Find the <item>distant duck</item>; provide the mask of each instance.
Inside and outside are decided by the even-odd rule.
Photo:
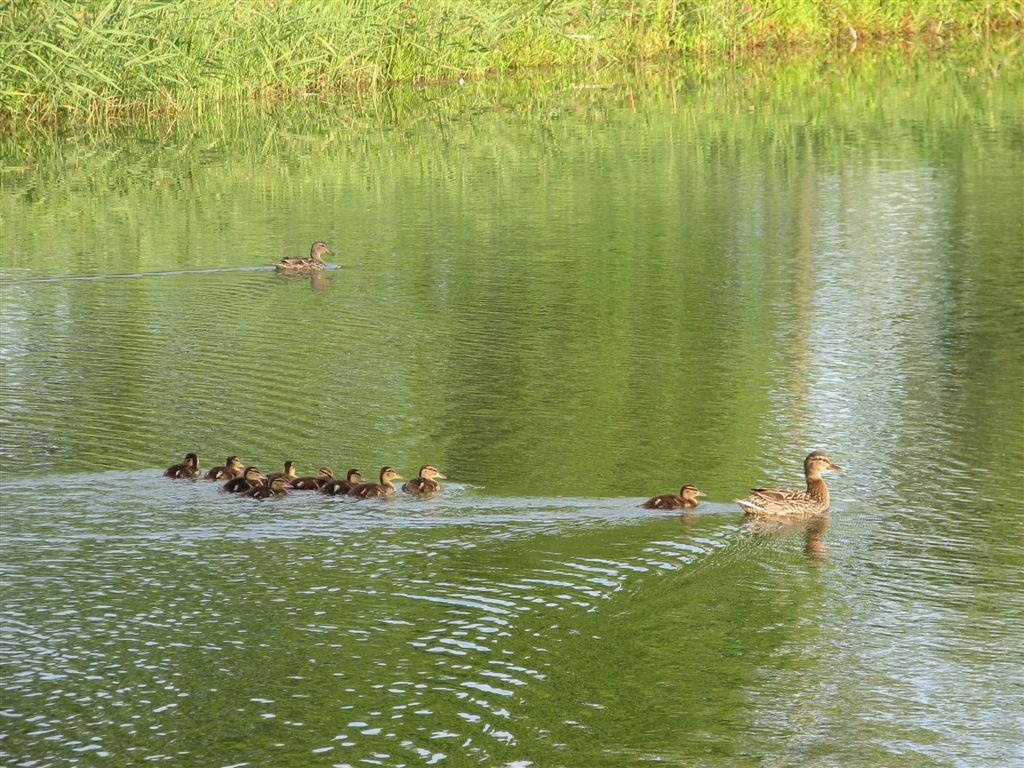
[[[299,490],[318,490],[321,485],[334,478],[333,471],[327,467],[320,467],[317,476],[310,476],[298,477],[291,481],[292,488]]]
[[[379,483],[370,483],[370,482],[358,484],[349,491],[349,495],[359,498],[365,498],[385,496],[391,495],[395,493],[395,487],[391,481],[402,478],[391,466],[385,466],[381,468],[379,475]]]
[[[294,462],[289,460],[284,463],[283,471],[271,473],[267,475],[267,482],[271,481],[276,478],[281,477],[285,478],[290,485],[298,476],[294,466]]]
[[[692,484],[685,484],[680,489],[679,495],[671,494],[664,494],[655,496],[649,499],[640,506],[644,508],[653,509],[669,509],[694,508],[698,506],[697,497],[706,495]]]
[[[253,466],[250,466],[245,468],[241,476],[230,479],[223,487],[224,491],[232,493],[245,493],[259,485],[265,480],[265,476],[261,473],[259,469]]]
[[[204,475],[204,479],[211,480],[227,480],[241,476],[244,470],[244,466],[237,456],[228,456],[225,460],[225,465],[212,468]]]
[[[345,479],[334,478],[325,482],[319,487],[318,492],[327,495],[347,495],[351,489],[362,482],[361,472],[357,469],[353,468],[348,471]]]
[[[183,462],[173,465],[167,468],[164,473],[164,477],[179,478],[191,478],[199,475],[199,463],[197,454],[190,452],[184,458]]]
[[[248,490],[245,495],[255,498],[261,499],[286,495],[291,487],[290,482],[282,475],[277,475],[271,479],[268,483],[261,483]]]
[[[409,480],[402,486],[402,490],[407,493],[416,494],[427,494],[436,492],[441,490],[441,484],[436,481],[436,478],[446,479],[446,475],[442,474],[434,465],[426,464],[420,467],[418,476]]]
[[[829,491],[820,474],[824,471],[843,472],[842,468],[833,464],[824,451],[814,451],[805,458],[804,467],[807,489],[803,490],[788,488],[754,489],[748,497],[736,500],[747,515],[761,517],[793,517],[817,515],[825,512],[829,509],[830,501]]]
[[[322,241],[317,241],[312,244],[309,257],[287,257],[280,260],[274,267],[279,271],[293,274],[319,272],[327,266],[322,256],[332,254],[327,244]]]

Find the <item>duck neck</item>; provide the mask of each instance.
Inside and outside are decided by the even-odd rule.
[[[818,475],[807,475],[807,489],[808,495],[821,501],[827,506],[829,502],[829,492],[826,484],[819,473]]]

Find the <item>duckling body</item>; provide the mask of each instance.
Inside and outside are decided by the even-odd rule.
[[[271,473],[267,476],[267,481],[269,482],[279,477],[284,477],[290,485],[298,476],[295,469],[294,462],[289,460],[284,463],[283,471]]]
[[[391,466],[383,466],[379,472],[379,483],[361,483],[352,488],[348,494],[357,498],[364,498],[379,497],[393,495],[396,491],[395,487],[391,481],[402,478]]]
[[[287,257],[280,260],[275,266],[277,271],[292,274],[321,272],[326,266],[323,255],[332,255],[328,245],[321,241],[317,241],[312,244],[309,257]]]
[[[706,495],[704,493],[691,484],[685,484],[680,489],[679,495],[671,494],[663,494],[655,496],[649,499],[641,505],[643,508],[654,509],[669,509],[694,508],[698,506],[697,497]]]
[[[829,491],[820,474],[824,471],[843,472],[842,468],[835,465],[823,451],[814,451],[805,458],[804,469],[807,486],[806,490],[786,488],[753,489],[749,496],[736,501],[748,516],[765,517],[805,517],[824,513],[829,509],[830,503]]]
[[[259,499],[282,496],[287,494],[290,487],[290,482],[282,475],[278,475],[272,479],[267,483],[262,483],[253,487],[245,493],[247,496]]]
[[[291,481],[292,488],[299,490],[318,490],[322,484],[334,478],[333,471],[327,467],[320,467],[318,475],[299,477]]]
[[[420,467],[418,476],[407,481],[402,487],[403,492],[422,495],[436,492],[441,490],[441,484],[437,482],[436,478],[446,479],[446,475],[442,474],[434,465],[427,464]]]
[[[244,466],[237,456],[228,456],[225,460],[225,465],[212,468],[204,475],[204,479],[211,480],[227,480],[241,476],[244,470]]]
[[[189,452],[184,458],[183,462],[173,465],[167,468],[164,473],[164,477],[178,478],[182,479],[196,477],[199,473],[199,462],[196,454]]]
[[[361,472],[357,469],[353,468],[348,471],[345,479],[334,478],[326,481],[317,489],[319,493],[327,495],[347,495],[351,489],[362,482]]]
[[[231,479],[223,486],[223,491],[231,493],[245,493],[260,485],[266,479],[257,467],[250,466],[245,468],[242,475]]]

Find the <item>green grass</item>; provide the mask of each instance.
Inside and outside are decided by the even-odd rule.
[[[673,55],[708,61],[769,48],[843,46],[880,38],[921,41],[938,46],[950,39],[980,39],[995,30],[1021,30],[1020,0],[750,0],[631,0],[285,0],[263,4],[244,0],[8,0],[0,5],[0,123],[46,124],[100,122],[119,117],[202,110],[221,101],[256,100],[374,88],[398,82],[440,81],[482,77],[496,72],[549,65],[603,64]]]

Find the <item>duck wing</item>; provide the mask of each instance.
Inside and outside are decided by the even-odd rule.
[[[756,498],[764,500],[770,503],[783,504],[805,501],[809,498],[806,491],[792,488],[770,488],[768,489],[752,489],[750,498]]]
[[[787,514],[798,510],[803,506],[812,501],[806,491],[792,488],[763,488],[761,489],[752,489],[751,494],[743,499],[736,499],[737,502],[746,512],[756,514],[760,513]]]

